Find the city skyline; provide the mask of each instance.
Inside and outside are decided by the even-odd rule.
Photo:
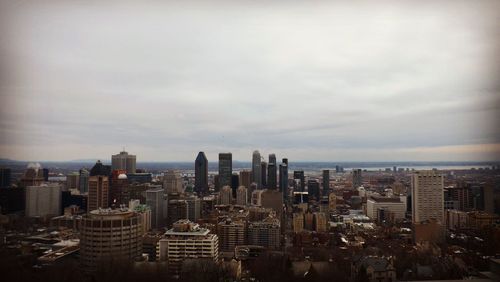
[[[124,146],[142,161],[191,161],[196,151],[204,151],[209,159],[215,159],[218,152],[232,152],[234,160],[248,160],[255,149],[296,160],[385,161],[491,161],[500,159],[500,131],[497,126],[500,116],[498,55],[500,45],[497,37],[499,2],[459,3],[450,1],[428,4],[391,2],[389,6],[376,3],[331,3],[320,1],[313,4],[272,2],[267,4],[218,1],[223,7],[196,1],[136,4],[130,2],[87,5],[57,1],[27,1],[20,5],[3,1],[1,7],[2,28],[0,92],[0,157],[21,160],[63,161],[106,156]]]

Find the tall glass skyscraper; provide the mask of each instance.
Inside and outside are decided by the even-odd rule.
[[[219,153],[219,187],[217,187],[218,191],[222,187],[227,186],[231,186],[232,181],[232,154],[230,153]]]
[[[204,153],[205,152],[199,152],[199,153],[195,161],[195,184],[194,191],[200,194],[204,194],[208,193],[208,161]]]
[[[256,183],[257,185],[257,189],[262,189],[261,170],[261,156],[258,150],[256,150],[253,152],[252,159],[252,181]]]

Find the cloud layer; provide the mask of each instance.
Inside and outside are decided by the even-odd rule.
[[[212,161],[220,151],[232,151],[235,159],[248,161],[254,148],[299,160],[358,160],[362,161],[409,160],[499,160],[500,131],[497,124],[500,116],[499,26],[500,6],[497,1],[474,3],[456,1],[428,4],[405,2],[338,4],[327,1],[283,3],[279,1],[257,3],[253,1],[203,2],[186,1],[130,3],[116,2],[90,2],[28,1],[21,4],[6,1],[1,3],[0,52],[1,77],[0,157],[30,160],[66,160],[108,156],[124,146],[140,160],[187,161],[195,158],[197,151],[204,150]]]

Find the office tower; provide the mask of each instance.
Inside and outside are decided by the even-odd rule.
[[[147,173],[143,172],[145,173],[127,173],[127,177],[129,181],[130,184],[135,183],[143,184],[146,183],[151,183],[152,181],[152,175],[151,173]]]
[[[0,168],[0,188],[5,188],[10,187],[11,181],[11,169],[9,168]]]
[[[239,188],[238,186],[237,192],[236,201],[238,205],[246,206],[248,203],[248,189],[244,186],[240,186]]]
[[[330,174],[329,176],[330,171],[328,170],[323,170],[322,174],[323,178],[323,185],[322,196],[328,196],[329,192]]]
[[[353,172],[352,185],[353,189],[356,189],[363,185],[362,173],[362,170],[360,169],[354,169]]]
[[[66,188],[67,190],[72,189],[79,189],[79,173],[75,172],[66,175]]]
[[[129,194],[129,187],[128,178],[125,170],[113,170],[110,183],[109,202],[109,206],[113,206],[118,207],[122,204],[126,204],[130,201]]]
[[[294,179],[296,179],[300,180],[300,184],[299,191],[305,191],[305,180],[304,171],[294,171]]]
[[[105,209],[103,210],[95,210],[90,212],[81,219],[80,242],[80,258],[83,265],[89,269],[93,269],[97,267],[100,262],[108,260],[131,260],[141,255],[142,249],[142,226],[141,217],[136,213],[127,209],[117,209],[113,210]]]
[[[246,235],[246,225],[244,221],[233,221],[229,218],[217,223],[217,235],[219,238],[219,247],[220,251],[225,252],[234,252],[236,246],[247,244],[245,239]]]
[[[242,170],[239,173],[240,186],[244,186],[249,189],[252,182],[252,172],[249,170]]]
[[[282,161],[282,163],[286,164],[288,167],[288,158],[283,158]]]
[[[318,180],[314,179],[310,179],[307,183],[308,188],[309,200],[310,200],[314,199],[317,203],[319,201],[320,197],[320,189]]]
[[[230,205],[232,202],[232,190],[230,186],[224,186],[220,191],[219,199],[219,203],[222,205]]]
[[[253,152],[252,159],[252,181],[256,183],[257,185],[257,189],[262,189],[263,187],[262,188],[261,168],[261,156],[258,150],[256,150]]]
[[[164,173],[163,182],[163,187],[165,191],[167,194],[176,193],[182,193],[183,191],[183,182],[182,177],[179,171],[173,170],[168,170]]]
[[[187,217],[190,221],[195,222],[199,220],[201,216],[201,200],[199,197],[195,196],[190,196],[192,197],[187,197],[186,200],[188,207],[188,215]]]
[[[57,184],[52,184],[48,185],[44,184],[41,186],[26,186],[26,206],[25,215],[28,217],[38,217],[53,216],[57,216],[61,214],[61,187]]]
[[[328,230],[327,227],[327,221],[326,216],[324,213],[320,212],[315,212],[314,214],[313,212],[313,217],[314,231],[319,232],[317,233],[325,232]]]
[[[111,166],[109,165],[104,165],[99,159],[91,169],[89,175],[92,176],[111,176]]]
[[[195,165],[195,184],[194,191],[200,195],[207,194],[209,190],[208,183],[208,161],[204,153],[205,152],[199,152],[197,158],[196,156]]]
[[[217,187],[217,191],[219,191],[221,187],[227,186],[231,186],[232,170],[232,154],[230,153],[219,153],[219,186]]]
[[[418,223],[433,219],[442,223],[444,218],[444,180],[443,176],[436,171],[417,171],[412,176],[412,214],[414,223]]]
[[[111,169],[114,170],[126,170],[127,173],[136,173],[136,156],[134,155],[129,155],[127,151],[122,151],[118,154],[114,155],[112,155],[112,164]]]
[[[187,220],[188,218],[188,204],[186,200],[177,199],[173,199],[168,201],[168,213],[167,211],[168,222],[169,226],[179,220]]]
[[[165,207],[167,204],[164,194],[164,190],[161,188],[152,188],[154,189],[149,189],[145,191],[146,197],[146,204],[151,210],[151,227],[154,229],[160,229],[166,226],[166,220]]]
[[[239,186],[240,186],[239,181],[239,175],[235,173],[233,174],[232,175],[231,179],[232,197],[235,198],[236,196],[236,191]]]
[[[283,162],[283,163],[279,165],[279,191],[283,193],[284,198],[287,199],[288,197],[288,166],[287,164]]]
[[[79,172],[79,189],[81,194],[84,194],[88,193],[88,188],[89,182],[88,184],[89,178],[89,171],[85,170],[87,169],[82,168]]]
[[[273,249],[279,249],[280,245],[280,221],[274,217],[270,216],[262,221],[248,223],[248,244],[262,246],[266,248]]]
[[[169,230],[164,234],[164,238],[160,239],[158,245],[158,255],[159,261],[167,261],[168,272],[172,274],[176,274],[180,272],[183,263],[185,259],[208,260],[218,263],[219,259],[219,242],[217,234],[210,234],[210,230],[202,228],[200,228],[198,224],[193,223],[188,220],[179,220],[173,224],[173,228]]]
[[[90,176],[89,179],[88,205],[87,210],[89,212],[96,210],[100,208],[109,208],[109,180],[107,176],[97,175],[95,176]]]
[[[267,183],[268,189],[276,189],[277,187],[277,165],[276,158],[275,154],[270,154],[269,157],[268,169],[267,172],[268,172]]]
[[[267,188],[267,163],[265,161],[261,161],[261,179],[262,189]]]
[[[20,181],[20,183],[22,187],[33,186],[37,186],[41,185],[44,181],[43,169],[39,163],[29,163],[26,170]]]
[[[130,200],[128,206],[129,210],[135,212],[140,216],[142,228],[141,227],[142,234],[145,234],[152,229],[152,213],[151,208],[147,205],[139,203],[141,202],[137,199],[132,199],[134,200]],[[121,206],[125,207],[125,204]]]
[[[338,173],[340,172],[340,167],[341,166],[337,165],[335,167],[335,172]]]
[[[47,182],[49,181],[49,169],[47,168],[43,168],[42,170],[44,181]]]

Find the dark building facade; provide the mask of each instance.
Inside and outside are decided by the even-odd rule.
[[[0,189],[0,210],[2,214],[9,214],[13,213],[24,212],[25,208],[25,203],[26,199],[25,192],[25,187],[17,187],[15,188],[6,188]]]
[[[0,188],[5,188],[10,187],[11,183],[11,169],[9,168],[0,168]]]
[[[313,199],[318,202],[320,198],[320,188],[319,183],[317,180],[313,179],[309,180],[308,180],[307,184],[308,188],[309,200]]]
[[[194,191],[198,193],[199,194],[207,194],[209,189],[208,186],[208,161],[204,153],[205,152],[199,152],[197,157],[195,161],[195,182]]]
[[[323,181],[323,186],[322,195],[324,196],[328,196],[329,190],[330,175],[330,171],[328,170],[324,170],[322,171]]]
[[[277,169],[276,158],[275,154],[271,154],[269,155],[268,172],[268,179],[267,183],[268,189],[273,189],[274,191],[277,187]]]
[[[218,187],[216,187],[218,191],[219,191],[221,187],[227,186],[231,186],[232,172],[232,154],[230,153],[219,153],[219,183]]]
[[[304,191],[305,189],[305,180],[304,171],[294,171],[294,179],[296,179],[300,180],[300,188],[299,186],[300,191]]]

